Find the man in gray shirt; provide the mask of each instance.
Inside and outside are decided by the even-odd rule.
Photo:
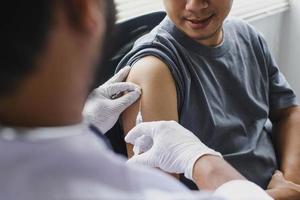
[[[164,120],[176,120],[186,128],[190,130],[202,141],[210,147],[222,153],[225,159],[247,178],[266,189],[275,170],[279,169],[283,171],[285,178],[300,185],[300,176],[299,172],[300,162],[299,150],[300,140],[300,110],[297,104],[295,95],[284,77],[280,72],[271,54],[263,37],[252,27],[243,21],[232,19],[224,20],[228,14],[232,4],[232,0],[186,1],[180,1],[164,0],[168,17],[150,33],[139,39],[131,50],[120,63],[118,69],[126,65],[134,66],[127,80],[139,84],[143,90],[143,94],[141,102],[134,105],[124,113],[123,123],[124,131],[128,132],[132,127],[139,105],[145,121]],[[273,124],[273,130],[270,134],[266,128],[266,124],[270,118]],[[132,156],[132,147],[128,145],[128,155]],[[276,150],[278,154],[278,161],[276,155]],[[187,184],[192,187],[192,183]]]
[[[223,160],[219,153],[212,151],[186,130],[176,123],[161,123],[141,128],[135,133],[146,132],[154,128],[157,136],[164,136],[155,139],[155,147],[167,149],[166,153],[160,152],[160,157],[167,157],[170,164],[163,163],[166,170],[175,168],[172,160],[179,164],[176,170],[184,172],[196,181],[197,177],[208,176],[216,181],[211,189],[216,190],[215,194],[193,193],[177,181],[152,169],[140,168],[133,165],[126,165],[124,159],[113,154],[108,148],[101,137],[116,121],[123,110],[140,96],[140,89],[136,85],[122,82],[131,68],[124,69],[94,91],[86,106],[93,125],[88,125],[82,116],[82,111],[93,75],[96,71],[95,65],[98,57],[105,58],[99,46],[106,47],[103,41],[109,41],[114,23],[114,6],[112,0],[79,1],[75,0],[30,0],[26,1],[2,1],[0,14],[2,22],[0,28],[1,51],[0,86],[0,200],[54,200],[121,199],[125,200],[160,199],[218,200],[223,199],[233,200],[243,198],[270,200],[269,196],[256,185],[247,181],[235,170]],[[174,128],[179,137],[189,141],[186,145],[193,150],[193,155],[175,151],[183,144],[174,139],[171,146],[169,140],[164,139],[167,134],[174,138]],[[214,167],[214,161],[223,165],[222,169],[216,169],[225,179],[200,169],[204,166]],[[111,97],[126,91],[126,94],[113,98]],[[232,192],[238,186],[240,190]],[[164,141],[168,141],[168,145],[164,145]],[[210,161],[210,165],[204,164]]]

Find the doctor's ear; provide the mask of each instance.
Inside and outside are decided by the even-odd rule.
[[[103,24],[100,23],[105,23],[105,9],[106,5],[104,5],[106,1],[92,0],[63,0],[67,15],[72,26],[80,31],[91,33],[98,30]]]

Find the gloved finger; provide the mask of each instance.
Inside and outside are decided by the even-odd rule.
[[[155,135],[154,131],[155,125],[158,122],[144,122],[139,124],[129,131],[125,138],[125,140],[126,142],[134,145],[136,140],[143,135],[148,136],[153,140],[153,139]]]
[[[136,155],[130,158],[127,162],[127,164],[139,165],[151,167],[158,167],[155,165],[155,161],[152,159],[151,158],[151,152],[152,154],[151,150],[147,152],[139,155]]]
[[[122,112],[131,105],[135,102],[137,101],[141,94],[141,92],[137,90],[135,90],[130,92],[129,92],[122,96],[117,99],[113,100],[116,105],[118,105],[118,107],[116,111],[121,113]]]
[[[151,137],[143,135],[144,136],[139,137],[135,142],[133,150],[135,154],[139,154],[143,152],[144,153],[151,149],[151,148],[153,145],[153,141]]]
[[[113,96],[117,96],[116,97],[124,92],[138,91],[141,95],[141,90],[140,86],[137,85],[133,83],[127,82],[121,82],[117,83],[114,83],[106,86],[105,91],[105,96],[108,98],[112,98]]]
[[[131,69],[131,67],[130,66],[126,66],[122,69],[111,78],[104,84],[108,84],[120,82],[124,81],[126,77],[127,77]]]

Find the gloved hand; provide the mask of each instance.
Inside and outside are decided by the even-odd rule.
[[[157,122],[152,122],[142,123],[138,125],[129,132],[125,138],[125,141],[134,145],[139,143],[139,148],[145,152],[139,155],[135,155],[127,161],[130,164],[139,164],[162,169],[164,171],[171,173],[184,173],[185,177],[192,180],[193,170],[194,164],[201,156],[209,154],[210,155],[214,155],[222,157],[221,154],[209,148],[204,144],[192,133],[174,121],[161,121]],[[151,141],[153,145],[148,145]]]
[[[92,92],[87,101],[84,108],[83,115],[87,121],[99,128],[102,133],[105,133],[114,126],[120,115],[124,110],[132,104],[140,97],[141,93],[141,88],[135,84],[126,82],[122,82],[127,76],[131,68],[127,66],[122,69],[109,80],[107,82],[100,86]]]

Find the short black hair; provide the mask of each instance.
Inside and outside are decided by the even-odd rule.
[[[39,52],[41,52],[45,44],[48,32],[51,27],[56,0],[5,0],[1,3],[0,14],[0,53],[1,57],[0,62],[0,97],[9,95],[15,91],[19,85],[21,81],[37,67],[35,63],[36,58]],[[106,11],[107,32],[112,31],[115,23],[115,9],[113,0],[106,0]],[[60,1],[69,1],[67,0],[57,0]]]

